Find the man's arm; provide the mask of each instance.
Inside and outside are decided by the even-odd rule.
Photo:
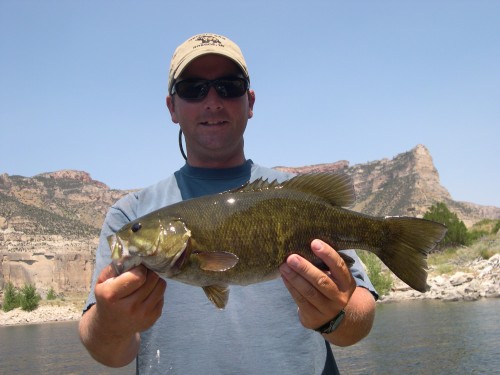
[[[140,337],[139,333],[151,327],[161,314],[166,282],[155,273],[148,270],[143,266],[136,267],[116,277],[112,267],[108,266],[100,273],[95,288],[96,303],[82,316],[79,325],[79,332],[81,341],[93,358],[105,365],[112,367],[122,367],[131,362],[137,355],[140,343]]]
[[[358,287],[350,271],[338,253],[325,243],[319,240],[314,240],[311,244],[311,249],[328,267],[330,271],[326,273],[320,270],[305,259],[295,254],[291,255],[284,264],[279,268],[285,284],[298,306],[299,317],[303,326],[310,329],[318,328],[333,318],[343,309],[346,313],[344,319],[335,331],[324,336],[330,343],[341,346],[348,346],[354,344],[366,336],[371,330],[375,314],[375,299],[367,289]]]

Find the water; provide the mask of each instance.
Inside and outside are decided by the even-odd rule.
[[[370,335],[360,343],[347,348],[334,348],[335,356],[342,374],[500,374],[500,299],[491,299],[472,302],[460,302],[452,303],[421,301],[378,305],[375,325]],[[93,361],[79,342],[76,322],[20,326],[0,327],[0,374],[96,374],[109,375],[122,374],[126,375],[135,373],[135,368],[133,364],[121,369],[111,369],[100,365]]]
[[[474,302],[460,302],[448,303],[436,301],[415,301],[378,305],[375,324],[369,336],[356,345],[346,348],[334,348],[335,356],[342,374],[500,374],[500,299],[488,299]]]
[[[38,374],[62,375],[67,374],[99,374],[104,375],[135,374],[134,364],[121,369],[112,369],[101,365],[93,360],[83,347],[79,340],[76,322],[62,322],[60,323],[52,323],[31,325],[0,327],[0,374]]]

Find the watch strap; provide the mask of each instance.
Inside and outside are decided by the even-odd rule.
[[[321,326],[314,330],[323,334],[327,334],[331,333],[336,330],[344,318],[345,314],[345,312],[343,308],[333,319]]]

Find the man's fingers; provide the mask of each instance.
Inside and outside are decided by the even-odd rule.
[[[280,269],[283,279],[287,288],[300,309],[304,311],[309,310],[315,310],[321,313],[327,312],[322,310],[331,303],[331,298],[335,296],[338,292],[335,284],[328,275],[315,267],[304,259],[296,255],[291,255],[285,264],[282,265]]]
[[[330,271],[330,276],[339,291],[345,291],[350,289],[351,285],[353,285],[353,278],[348,266],[340,254],[327,244],[317,239],[311,242],[311,249],[314,253],[317,256],[326,264]]]
[[[99,274],[97,283],[102,283],[109,279],[111,279],[117,276],[118,276],[116,272],[114,267],[110,264],[103,269],[100,274]]]
[[[327,244],[320,240],[316,239],[311,242],[311,249],[315,255],[319,257],[325,264],[330,270],[333,273],[340,270],[346,270],[347,266],[341,256],[332,248]]]
[[[122,299],[132,294],[146,282],[148,270],[142,265],[133,268],[130,270],[116,277],[105,278],[114,272],[112,267],[108,268],[109,266],[102,271],[99,280],[103,279],[104,280],[96,285],[96,289],[101,289],[103,297],[109,300],[115,300]]]

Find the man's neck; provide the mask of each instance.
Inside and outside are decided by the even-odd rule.
[[[240,154],[233,156],[225,158],[219,158],[221,157],[214,158],[208,157],[201,158],[191,155],[188,152],[187,162],[190,166],[194,167],[205,168],[219,169],[224,168],[230,168],[240,166],[245,163],[246,159],[244,154],[242,151]]]

